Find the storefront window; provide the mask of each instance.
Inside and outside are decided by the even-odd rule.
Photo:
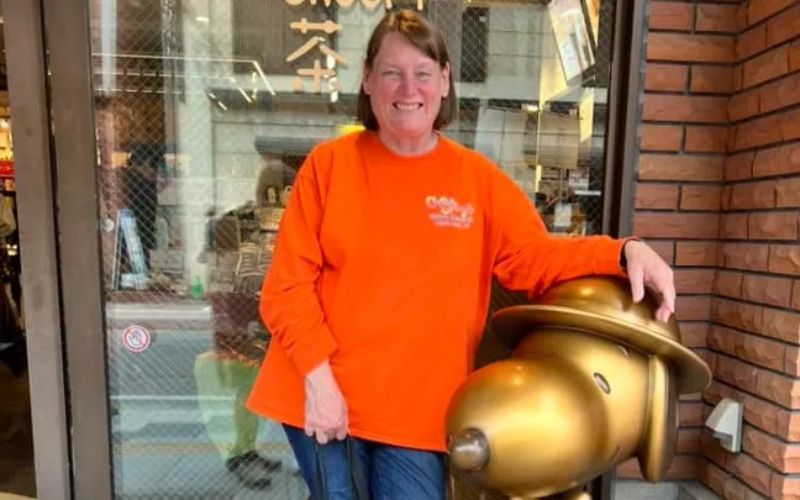
[[[104,279],[115,496],[122,498],[226,498],[253,493],[262,498],[303,499],[308,496],[280,426],[250,414],[242,406],[270,337],[257,315],[258,289],[270,262],[279,223],[297,170],[314,144],[356,129],[355,105],[368,33],[388,9],[419,9],[443,31],[448,45],[459,102],[458,118],[443,132],[456,140],[487,155],[529,195],[551,231],[571,236],[601,232],[608,83],[614,0],[412,0],[92,0],[92,60],[103,235]]]

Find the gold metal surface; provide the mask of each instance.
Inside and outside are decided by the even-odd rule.
[[[640,304],[633,304],[626,281],[610,278],[585,278],[556,285],[535,305],[507,308],[493,317],[493,331],[515,350],[511,358],[488,365],[472,374],[452,397],[447,416],[448,445],[453,471],[463,479],[488,490],[498,491],[512,498],[531,499],[557,495],[561,498],[591,498],[580,487],[625,459],[637,455],[645,479],[659,481],[672,459],[677,433],[677,393],[704,389],[710,380],[710,371],[700,358],[679,343],[678,325],[673,318],[666,325],[652,320],[658,303],[649,296]]]
[[[552,287],[535,304],[510,307],[499,311],[492,317],[492,331],[507,345],[513,349],[522,337],[532,332],[535,327],[546,326],[568,327],[584,331],[589,334],[605,336],[623,344],[660,357],[666,360],[668,364],[675,367],[678,394],[698,392],[707,386],[711,379],[710,369],[696,354],[681,344],[678,324],[673,314],[667,324],[655,320],[655,312],[658,307],[658,300],[648,293],[641,302],[634,304],[627,280],[621,278],[603,277],[593,277],[567,281]]]

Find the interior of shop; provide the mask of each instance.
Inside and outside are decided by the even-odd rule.
[[[7,80],[3,37],[0,29],[0,499],[25,498],[35,498],[36,494],[30,409],[30,397],[27,370],[24,311],[22,305],[21,273],[16,201],[15,170]],[[2,12],[0,12],[0,27],[2,27]]]

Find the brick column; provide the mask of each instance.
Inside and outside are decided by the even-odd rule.
[[[652,1],[650,14],[634,233],[647,239],[674,266],[679,295],[677,316],[681,324],[683,342],[705,355],[716,377],[706,394],[682,400],[678,454],[668,475],[671,479],[698,477],[725,498],[800,498],[800,254],[798,209],[800,205],[800,4],[799,0]],[[732,397],[745,403],[745,424],[741,454],[726,453],[702,426],[704,418],[721,397]],[[635,475],[635,464],[625,463],[619,471],[622,477]]]
[[[772,498],[800,498],[800,437],[800,313],[800,246],[798,242],[798,208],[800,204],[800,35],[800,3],[795,0],[753,0],[739,7],[734,90],[728,106],[730,128],[721,205],[719,269],[713,286],[712,325],[707,342],[716,379],[704,399],[713,405],[721,396],[733,397],[745,403],[745,423],[742,453],[735,455],[725,452],[708,435],[703,437],[703,448],[708,461],[702,478],[707,484],[727,498],[750,498],[756,495]]]
[[[680,323],[683,343],[706,355],[706,340],[710,325],[713,296],[712,288],[717,264],[721,194],[728,129],[727,105],[733,88],[733,65],[735,61],[736,15],[738,2],[692,2],[652,1],[650,11],[637,190],[635,201],[634,234],[644,238],[674,267],[678,297],[676,313]],[[700,439],[705,406],[699,394],[682,398],[679,411],[681,425],[676,456],[667,475],[670,479],[698,478],[701,474],[703,462]],[[636,462],[626,462],[617,473],[622,477],[639,477]]]

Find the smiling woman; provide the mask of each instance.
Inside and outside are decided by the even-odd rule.
[[[281,422],[313,498],[445,498],[445,411],[451,396],[469,373],[484,326],[492,277],[509,289],[536,295],[559,281],[592,274],[624,275],[620,260],[624,247],[630,272],[642,283],[656,283],[671,308],[675,290],[665,277],[669,268],[645,243],[620,241],[603,236],[552,239],[526,194],[490,160],[437,132],[453,119],[456,99],[447,47],[438,29],[415,11],[388,13],[378,24],[368,42],[358,103],[358,116],[366,130],[323,142],[314,148],[299,171],[281,225],[273,260],[261,290],[259,310],[273,338],[248,400],[250,410]]]
[[[434,131],[446,126],[454,116],[457,100],[451,74],[449,58],[442,35],[421,23],[419,17],[407,11],[385,17],[375,30],[368,44],[362,84],[358,100],[358,116],[367,129],[377,131],[383,143],[398,154],[415,155],[429,151],[437,143]]]
[[[98,179],[85,190],[99,218],[64,216],[64,227],[104,228],[68,236],[102,252],[96,301],[83,293],[64,297],[72,318],[96,318],[97,328],[75,328],[105,370],[82,373],[83,363],[66,363],[73,373],[106,386],[81,385],[83,395],[101,394],[112,418],[73,419],[82,426],[76,456],[105,461],[95,450],[111,451],[114,497],[228,498],[258,488],[265,498],[307,499],[309,490],[297,467],[308,472],[309,446],[319,439],[335,463],[325,470],[347,470],[346,448],[372,465],[368,486],[424,489],[425,493],[391,491],[390,497],[441,498],[445,408],[454,389],[475,366],[494,282],[534,294],[569,273],[618,271],[619,242],[603,238],[556,244],[543,227],[574,235],[596,234],[603,229],[603,204],[618,199],[605,192],[606,144],[614,145],[608,113],[611,43],[617,11],[631,2],[601,0],[599,30],[575,29],[584,0],[328,0],[93,0],[84,2],[90,30],[76,23],[83,10],[64,9],[74,21],[61,31],[37,19],[34,25],[53,32],[51,49],[78,51],[81,45],[54,42],[76,32],[92,38],[89,57],[58,57],[49,61],[92,61],[87,80],[94,97],[90,131],[97,143],[82,144],[89,161],[60,161],[70,168],[63,180]],[[575,46],[594,51],[595,68],[572,76],[570,33],[594,35]],[[136,324],[151,333],[147,350],[126,350],[126,334]],[[96,424],[108,422],[108,444],[91,441]],[[106,498],[83,491],[96,483],[91,478],[75,482],[83,497]],[[58,140],[71,145],[72,128],[61,122]],[[84,343],[65,335],[74,352],[85,354]],[[62,12],[61,2],[44,2],[46,12]],[[52,100],[68,113],[74,100]],[[59,71],[54,82],[74,77],[73,72]],[[70,408],[96,408],[78,398]],[[102,466],[76,470],[104,475]]]

